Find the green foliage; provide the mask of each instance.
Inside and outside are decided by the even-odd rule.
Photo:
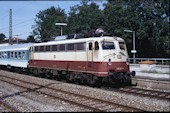
[[[126,28],[130,30],[135,31],[137,57],[170,57],[170,49],[169,42],[170,44],[169,33],[169,18],[170,20],[169,11],[169,0],[149,0],[145,1],[127,0],[108,0],[108,2],[104,4],[104,10],[99,9],[99,7],[96,3],[86,0],[82,0],[81,5],[78,5],[71,7],[68,16],[65,14],[64,10],[57,8],[52,7],[40,12],[36,15],[36,24],[34,27],[33,34],[37,37],[42,41],[52,40],[52,37],[55,36],[60,35],[60,28],[54,25],[55,23],[62,22],[66,22],[67,26],[63,28],[63,34],[68,34],[93,32],[99,27],[102,27],[105,31],[117,36],[124,38],[127,44],[130,57],[132,57],[130,52],[132,49],[132,33],[123,32]]]
[[[137,55],[137,57],[166,57],[170,56],[169,51],[169,38],[168,40],[169,34],[169,5],[167,5],[168,1],[166,0],[154,1],[148,0],[150,1],[135,1],[131,0],[127,1],[123,0],[112,0],[114,1],[109,0],[109,2],[105,4],[104,12],[106,25],[105,27],[106,31],[112,32],[114,35],[123,37],[127,43],[128,47],[129,54],[132,58],[130,51],[131,49],[132,51],[132,33],[128,33],[124,32],[125,28],[130,30],[135,31]]]
[[[36,42],[36,41],[33,35],[29,35],[27,38],[27,42]]]
[[[86,33],[92,31],[93,31],[99,27],[100,26],[104,25],[104,20],[102,12],[99,8],[99,6],[98,6],[94,3],[89,4],[89,6],[86,2],[84,3],[83,1],[82,6],[77,6],[79,5],[72,7],[71,8],[69,13],[68,22],[68,33]]]
[[[52,37],[60,34],[60,27],[55,25],[55,23],[64,22],[66,22],[66,15],[64,11],[65,10],[63,10],[58,7],[59,8],[52,7],[50,8],[49,8],[43,11],[40,11],[36,16],[36,20],[35,18],[36,25],[33,26],[34,31],[33,32],[34,35],[41,41],[48,41],[52,39]]]
[[[2,32],[0,35],[0,42],[3,42],[6,37]]]

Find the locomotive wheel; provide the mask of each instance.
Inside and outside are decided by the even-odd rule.
[[[132,84],[131,81],[131,77],[128,75],[124,75],[125,80],[124,83],[126,85],[131,85]]]
[[[66,76],[66,81],[70,83],[72,83],[74,79],[74,74],[71,72],[69,72]]]
[[[86,78],[86,74],[82,73],[81,76],[80,80],[80,84],[83,85],[87,84]]]
[[[93,75],[88,75],[88,77],[87,81],[88,85],[89,85],[93,87],[100,87],[101,85],[102,79],[97,77]]]
[[[55,75],[57,80],[57,81],[61,81],[62,79],[62,71],[57,71],[59,72]]]
[[[102,85],[102,79],[104,78],[98,77],[97,76],[96,87],[101,87]]]
[[[62,79],[61,80],[61,75],[59,73],[57,76],[56,74],[56,79],[57,81],[61,81]]]
[[[33,72],[34,76],[40,77],[39,76],[38,70],[33,68]]]
[[[83,85],[85,83],[85,79],[83,75],[82,77],[82,74],[80,74],[78,79],[78,83],[79,85]]]
[[[90,86],[92,86],[95,82],[92,75],[88,74],[87,77],[87,84]]]

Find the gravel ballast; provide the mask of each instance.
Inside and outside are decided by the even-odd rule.
[[[0,70],[1,75],[11,76],[15,76],[15,78],[17,78],[34,83],[38,83],[42,85],[52,84],[49,86],[52,87],[62,89],[67,91],[74,92],[84,95],[114,102],[124,105],[133,106],[133,107],[142,109],[148,111],[170,111],[170,101],[168,100],[161,100],[153,98],[148,97],[136,96],[132,94],[128,94],[117,92],[107,90],[99,88],[92,88],[92,87],[73,84],[66,83],[58,81],[45,79],[36,77],[33,77],[29,75],[25,75],[8,72]],[[42,93],[38,94],[34,92],[24,91],[26,90],[4,82],[0,82],[0,94],[1,98],[10,104],[16,107],[22,112],[54,112],[52,111],[59,112],[68,111],[66,112],[74,111],[78,112],[77,111],[83,112],[84,111],[89,111],[86,109],[82,108],[75,105],[71,105],[71,104],[58,99],[54,99],[45,95],[41,94]]]

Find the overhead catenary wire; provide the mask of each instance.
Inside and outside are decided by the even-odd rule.
[[[29,3],[23,6],[18,8],[15,10],[13,10],[13,14],[14,14],[19,11],[22,11],[23,8],[27,7],[35,2],[36,1]],[[5,12],[4,11],[5,16],[2,15],[0,19],[0,20],[6,18],[7,17],[8,19],[9,13],[8,12],[10,11],[9,10]]]
[[[24,24],[25,26],[25,23],[27,23],[33,20],[34,19],[36,18],[31,18],[26,20],[25,20],[21,22],[14,24],[13,27],[14,29],[16,26],[20,26],[20,25],[24,26],[25,28]],[[66,9],[68,9],[73,6],[70,6],[66,8],[63,8],[65,12],[66,16],[68,13],[66,11]],[[20,8],[22,8],[26,7],[26,5],[22,7],[21,7],[14,11],[16,11],[18,12]],[[0,28],[0,30],[4,29],[2,30],[7,29],[8,29],[8,25],[7,27]],[[50,33],[46,30],[43,31],[46,32],[48,34]],[[29,5],[34,4],[32,3],[28,3],[30,4],[26,4]],[[55,13],[52,15],[51,16],[55,15]],[[32,24],[31,28],[33,26]],[[47,7],[47,9],[48,9],[48,8]],[[15,13],[16,13],[17,12],[15,12]],[[6,32],[6,31],[5,30],[5,32]],[[31,31],[30,30],[30,32],[31,32]]]
[[[35,18],[30,18],[30,19],[17,23],[13,25],[13,27],[24,23],[31,22],[29,21],[34,19]],[[0,29],[0,30],[4,29],[8,29],[8,25],[7,27],[1,28]]]

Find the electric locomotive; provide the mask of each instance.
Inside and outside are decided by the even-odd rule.
[[[28,67],[30,72],[34,73],[36,75],[43,75],[55,77],[57,79],[65,79],[69,82],[76,82],[84,84],[97,85],[102,85],[103,83],[110,84],[114,83],[122,85],[127,84],[125,85],[131,84],[131,75],[134,76],[136,72],[130,72],[129,69],[128,57],[127,50],[125,42],[122,38],[113,36],[103,36],[91,37],[85,38],[80,35],[75,35],[71,38],[67,35],[64,39],[60,40],[53,41],[33,44],[33,45],[30,49],[30,58]]]

